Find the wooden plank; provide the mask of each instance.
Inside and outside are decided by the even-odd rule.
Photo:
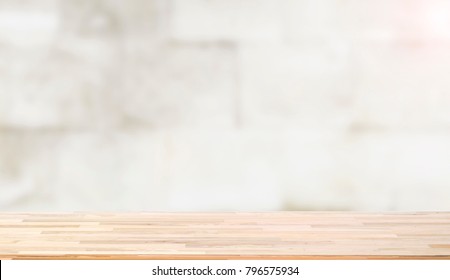
[[[265,213],[6,213],[0,214],[0,259],[450,259],[450,212],[394,213],[322,212],[267,212]]]

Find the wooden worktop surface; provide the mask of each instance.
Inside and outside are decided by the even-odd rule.
[[[267,213],[60,213],[0,213],[0,259],[210,259],[429,259],[450,259],[450,213],[373,213],[335,212],[271,212]]]

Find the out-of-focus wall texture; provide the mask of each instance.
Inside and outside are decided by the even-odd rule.
[[[366,211],[450,210],[450,1],[443,0],[68,0],[0,0],[0,211],[139,210],[151,211],[286,210],[362,210]]]

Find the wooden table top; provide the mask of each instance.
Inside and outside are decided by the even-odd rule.
[[[450,259],[450,213],[366,213],[344,212],[268,212],[266,213],[6,213],[0,214],[0,259],[210,259]]]

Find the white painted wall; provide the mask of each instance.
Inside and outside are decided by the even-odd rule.
[[[450,210],[450,2],[444,0],[140,0],[2,0],[0,4],[0,211],[143,210],[149,211],[286,210],[362,210],[366,211]]]

